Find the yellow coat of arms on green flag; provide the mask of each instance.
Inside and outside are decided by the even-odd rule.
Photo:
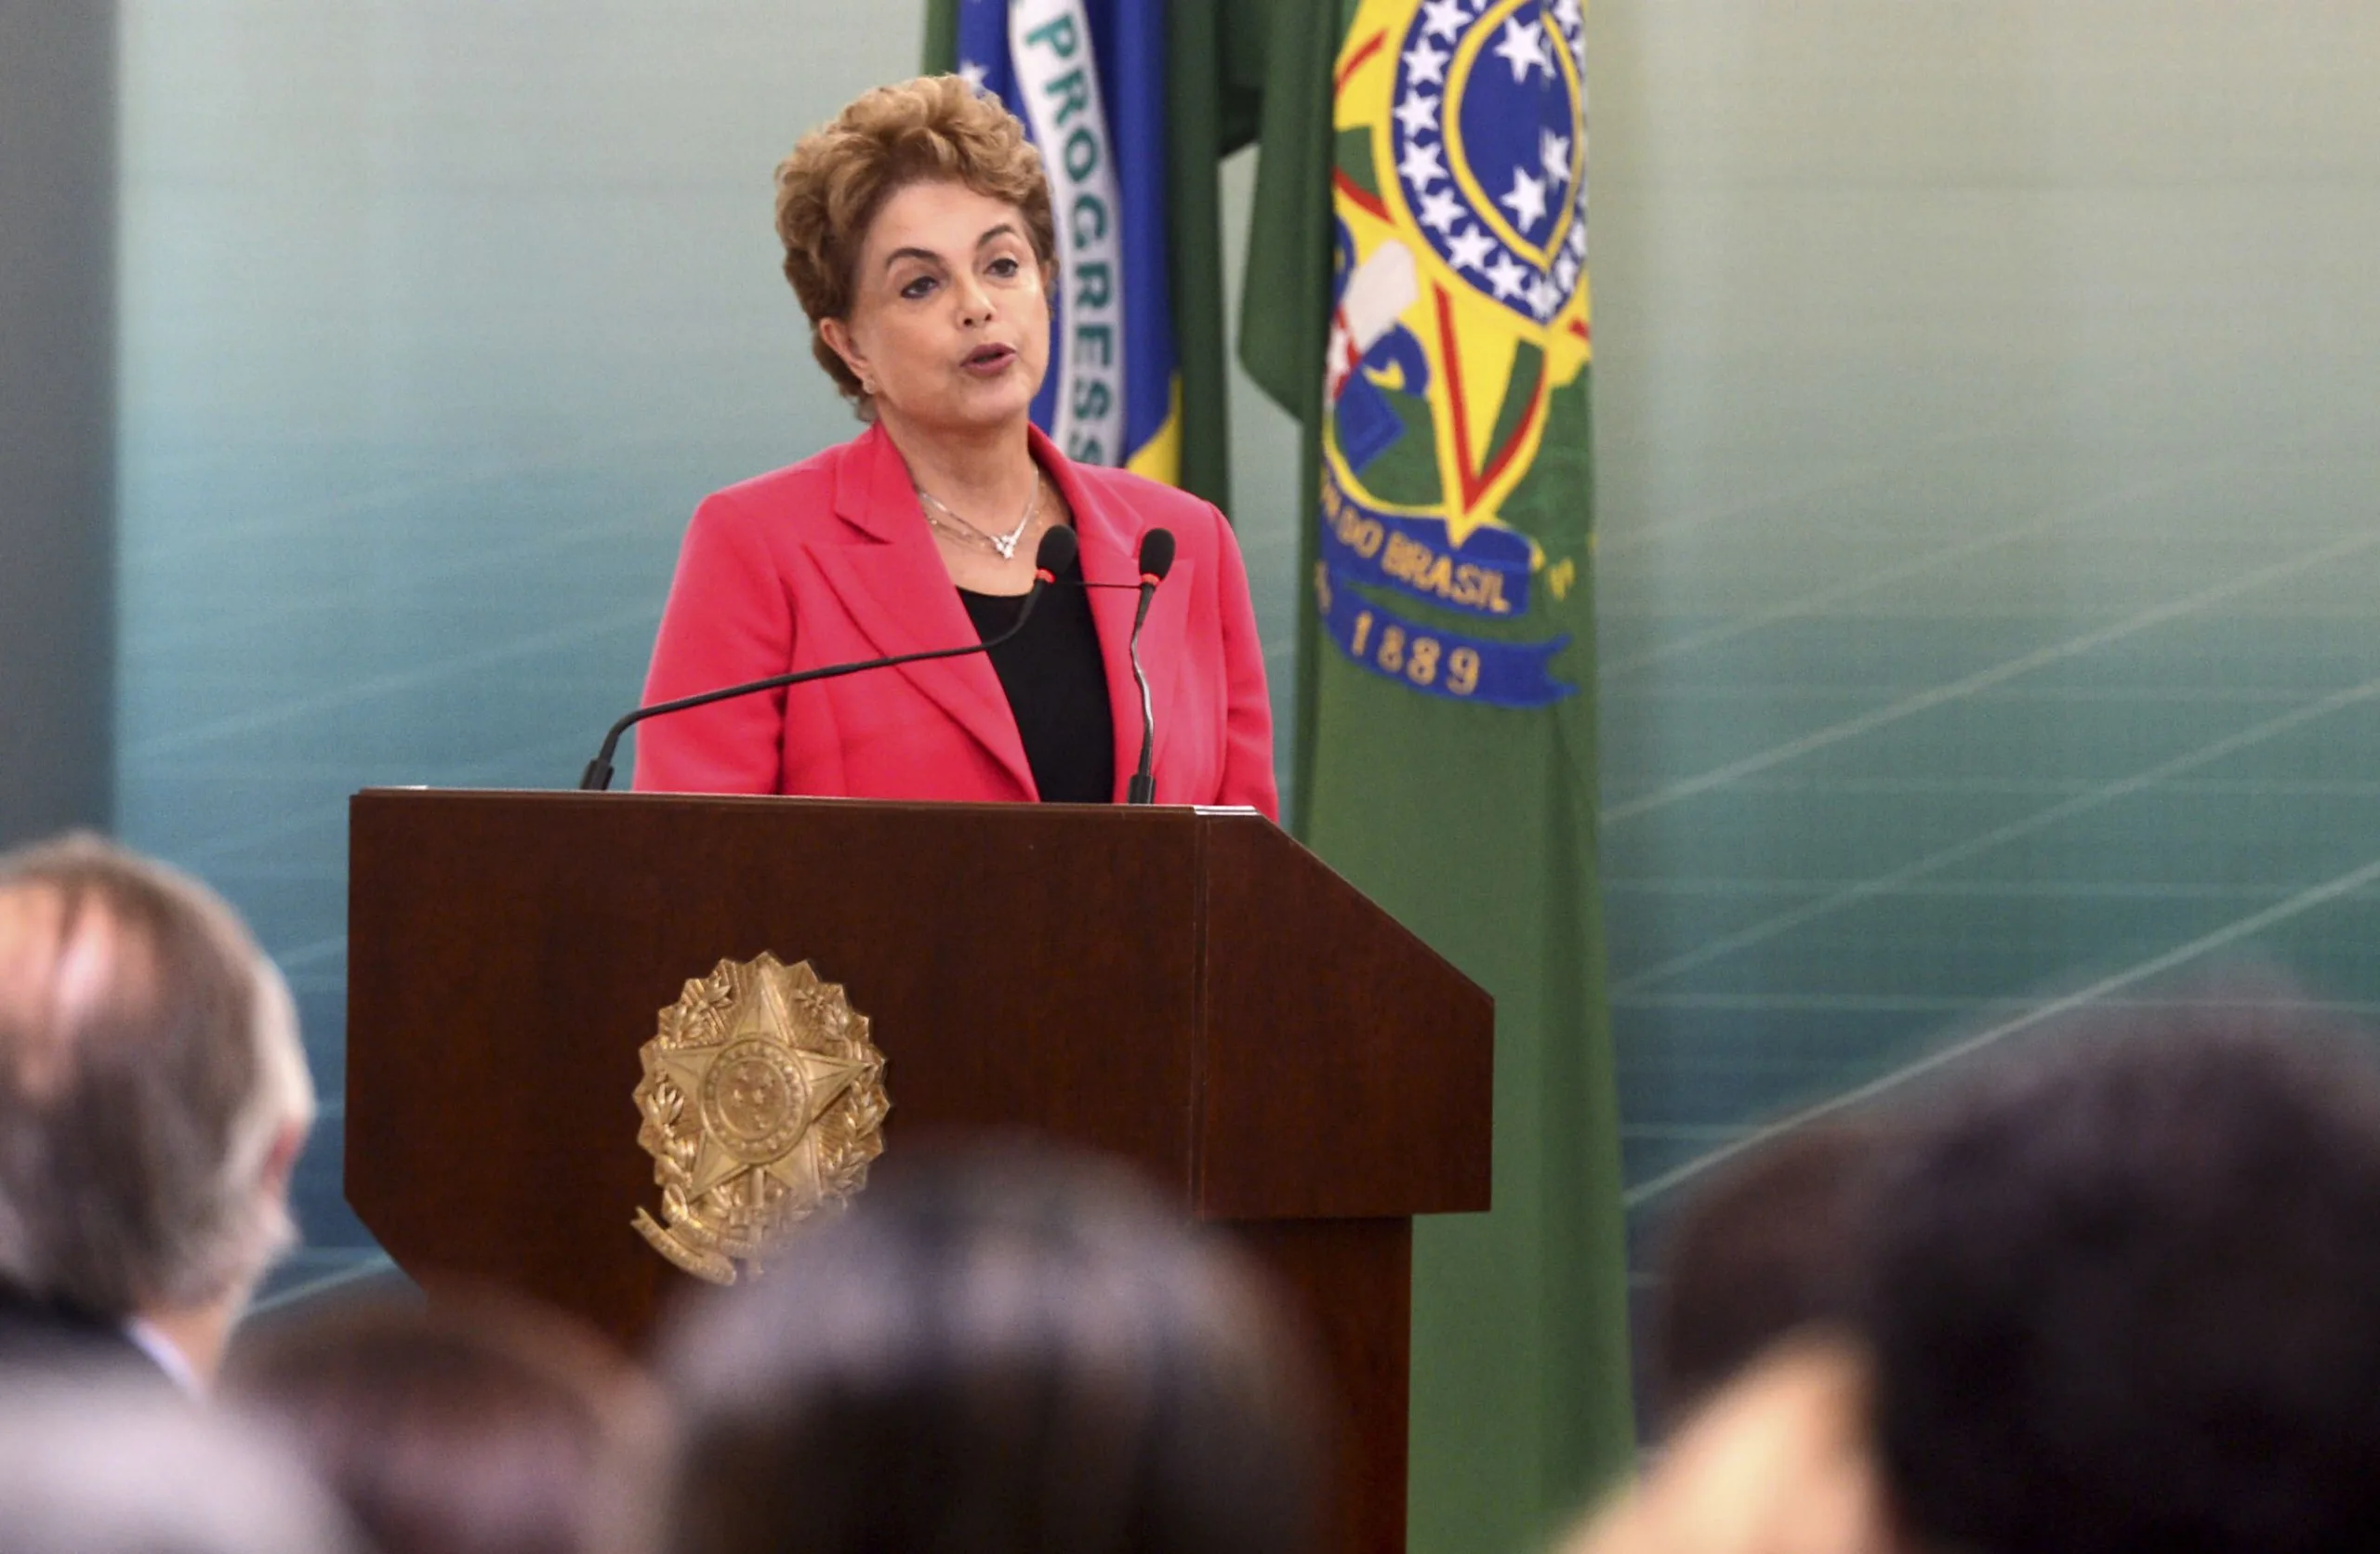
[[[1315,578],[1324,632],[1351,661],[1432,695],[1512,707],[1540,706],[1575,691],[1548,669],[1568,636],[1528,632],[1531,602],[1542,588],[1565,594],[1578,572],[1514,521],[1509,500],[1528,478],[1546,430],[1551,396],[1577,381],[1589,362],[1584,30],[1579,0],[1363,0],[1334,68],[1334,297],[1326,358],[1319,559]],[[1479,621],[1479,632],[1416,623],[1390,602],[1400,594]]]

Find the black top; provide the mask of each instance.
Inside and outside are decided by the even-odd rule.
[[[1026,629],[988,653],[1011,705],[1040,799],[1049,802],[1110,803],[1114,797],[1114,731],[1104,665],[1086,589],[1078,586],[1045,586]],[[960,597],[981,639],[988,639],[1013,626],[1026,596],[982,595],[961,588]],[[1079,560],[1064,574],[1064,583],[1080,583]]]

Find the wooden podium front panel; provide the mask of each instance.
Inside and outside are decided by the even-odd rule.
[[[636,1210],[660,1208],[651,1161],[637,1143],[638,1049],[688,980],[767,950],[843,985],[886,1056],[892,1150],[939,1127],[1024,1127],[1131,1160],[1186,1196],[1194,1142],[1196,816],[1030,806],[901,806],[761,798],[374,791],[352,801],[347,1174],[350,1201],[399,1263],[497,1280],[581,1311],[627,1340],[641,1337],[681,1277],[629,1228]]]

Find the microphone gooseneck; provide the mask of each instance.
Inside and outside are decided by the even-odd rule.
[[[1138,553],[1141,595],[1128,645],[1128,653],[1141,698],[1144,717],[1143,741],[1138,767],[1128,786],[1128,805],[1153,804],[1155,789],[1153,771],[1154,716],[1150,688],[1137,652],[1138,639],[1152,604],[1155,592],[1174,563],[1176,539],[1167,528],[1153,528],[1143,533]]]
[[[599,751],[582,773],[581,791],[607,791],[614,773],[613,759],[619,741],[628,729],[644,720],[758,692],[885,667],[986,652],[1012,639],[1025,627],[1043,591],[1075,562],[1078,544],[1073,529],[1055,525],[1043,534],[1035,552],[1035,574],[1014,621],[1004,631],[974,643],[852,662],[778,675],[636,708],[610,726]]]

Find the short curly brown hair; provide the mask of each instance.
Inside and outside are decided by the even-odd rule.
[[[912,183],[947,180],[1017,206],[1047,286],[1056,283],[1056,240],[1050,191],[1039,152],[1027,139],[1025,126],[998,101],[956,74],[921,77],[872,89],[848,104],[833,121],[805,136],[776,169],[775,227],[785,251],[784,270],[811,323],[813,356],[866,417],[872,406],[856,375],[822,336],[823,320],[849,318],[855,270],[866,232],[887,197]]]

